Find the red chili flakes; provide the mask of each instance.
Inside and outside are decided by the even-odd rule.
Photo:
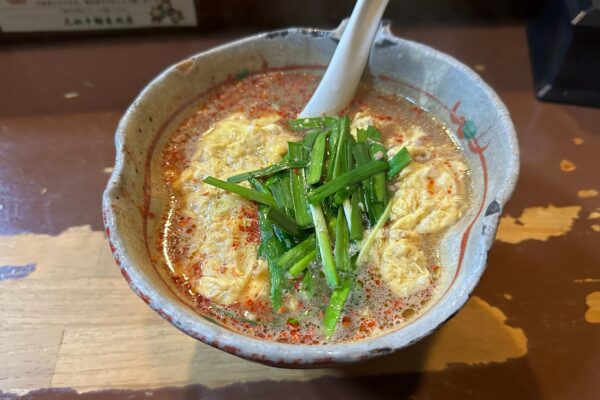
[[[295,175],[296,173],[296,175],[300,173],[299,169],[298,168],[294,168],[293,171]]]
[[[404,306],[404,302],[402,300],[398,299],[394,299],[393,302],[393,307],[396,309],[403,308]]]
[[[346,328],[350,326],[351,322],[351,318],[348,316],[344,316],[342,319],[342,326]]]
[[[206,297],[198,294],[197,296],[196,294],[196,304],[200,306],[206,306],[210,305],[210,299],[209,299]]]
[[[252,220],[249,227],[249,230],[245,231],[247,232],[246,240],[248,243],[252,243],[259,244],[260,242],[260,231],[258,221],[254,220]]]
[[[435,183],[433,178],[428,176],[427,179],[427,190],[430,195],[433,195],[434,193],[434,183]]]
[[[418,116],[420,116],[424,110],[417,106],[413,106],[409,109]]]
[[[210,195],[209,194],[209,192],[207,191],[201,194],[204,196]]]
[[[301,279],[296,279],[298,280],[294,281],[294,288],[295,290],[299,290],[300,285],[301,283]]]
[[[190,269],[194,278],[200,278],[202,275],[202,270],[201,266],[199,262],[196,262],[190,266]]]
[[[222,274],[226,273],[228,269],[229,268],[225,265],[221,265],[219,269],[219,272]]]
[[[242,209],[243,215],[247,218],[252,218],[250,219],[256,218],[258,217],[257,208],[255,207],[245,207]]]
[[[367,325],[370,328],[372,328],[376,326],[376,322],[372,320],[368,322]]]
[[[260,226],[259,228],[257,208],[246,207],[242,209],[240,217],[240,222],[237,228],[242,232],[246,233],[246,242],[258,244],[260,241]]]
[[[179,276],[175,275],[174,274],[171,278],[172,282],[176,285],[181,285],[182,281],[183,283],[183,278]]]

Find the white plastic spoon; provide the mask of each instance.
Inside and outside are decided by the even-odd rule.
[[[317,89],[299,116],[304,117],[312,117],[335,113],[348,104],[352,99],[359,83],[382,15],[389,0],[358,0],[328,67]],[[310,210],[315,226],[321,259],[333,263],[333,256],[324,215],[321,206],[317,204],[309,204]],[[349,228],[351,225],[351,204],[347,199],[343,206]],[[338,277],[334,270],[334,281],[338,283]]]
[[[378,25],[389,0],[358,0],[328,67],[318,87],[300,115],[302,117],[311,117],[332,114],[338,111],[348,104],[352,99],[359,83],[369,55]]]

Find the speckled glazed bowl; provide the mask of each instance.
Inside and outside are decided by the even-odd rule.
[[[290,367],[313,367],[364,360],[390,353],[409,345],[429,334],[450,318],[464,305],[484,271],[487,253],[494,240],[500,212],[515,186],[519,167],[518,145],[513,125],[506,108],[495,93],[470,69],[456,60],[429,47],[393,36],[385,23],[378,32],[363,79],[371,82],[377,89],[406,97],[430,111],[448,126],[467,158],[473,182],[472,200],[468,213],[443,237],[441,249],[443,271],[438,291],[421,314],[401,328],[382,336],[344,344],[318,345],[294,345],[256,339],[232,331],[198,314],[171,289],[160,268],[154,265],[150,255],[150,243],[160,221],[157,217],[169,199],[160,180],[160,152],[171,132],[192,113],[195,105],[206,91],[218,84],[230,80],[242,71],[281,70],[305,69],[321,75],[334,50],[344,26],[332,31],[294,28],[253,36],[195,55],[168,68],[145,88],[125,113],[116,132],[116,164],[103,199],[106,234],[123,275],[133,290],[153,309],[183,332],[217,348],[248,359],[271,365]]]

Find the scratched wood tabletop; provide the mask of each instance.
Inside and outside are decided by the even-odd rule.
[[[497,91],[509,109],[518,132],[522,154],[521,176],[516,192],[504,212],[484,277],[464,309],[432,336],[407,349],[375,361],[345,367],[314,370],[277,369],[245,361],[193,340],[164,321],[131,292],[115,265],[103,234],[100,197],[114,162],[113,134],[121,113],[144,85],[166,66],[193,53],[232,39],[240,34],[109,39],[0,47],[0,295],[0,399],[87,399],[356,398],[600,399],[600,238],[600,109],[543,103],[534,99],[524,27],[513,27],[403,30],[396,34],[431,45],[454,56],[471,66]]]

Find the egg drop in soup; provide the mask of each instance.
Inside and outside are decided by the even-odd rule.
[[[162,179],[172,199],[162,215],[163,223],[156,233],[156,252],[162,256],[161,263],[179,294],[200,313],[237,332],[257,338],[295,344],[316,344],[349,342],[390,333],[418,317],[435,295],[444,266],[440,260],[440,242],[445,232],[463,217],[469,203],[470,183],[466,162],[444,125],[425,110],[405,99],[378,91],[368,85],[360,86],[352,103],[336,116],[307,119],[297,117],[318,84],[319,75],[298,71],[256,73],[244,79],[217,86],[199,101],[193,114],[171,135],[161,155]]]

